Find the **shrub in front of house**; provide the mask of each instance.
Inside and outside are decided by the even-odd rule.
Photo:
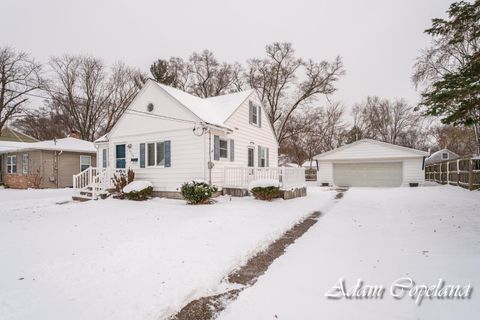
[[[211,185],[205,182],[193,181],[184,183],[181,187],[181,193],[183,197],[187,202],[189,204],[207,204],[212,203],[212,197],[214,193],[218,191],[217,186]]]
[[[134,181],[135,174],[133,170],[129,168],[127,172],[128,173],[121,171],[117,174],[114,174],[112,178],[111,179],[114,186],[117,194],[122,194],[123,190],[126,186]]]
[[[252,194],[256,199],[270,201],[275,198],[280,197],[280,185],[278,180],[272,179],[266,179],[264,180],[258,180],[254,181],[249,184],[249,189]]]
[[[128,200],[141,201],[149,199],[152,195],[153,189],[153,185],[148,181],[133,181],[124,187],[122,191],[124,195]]]

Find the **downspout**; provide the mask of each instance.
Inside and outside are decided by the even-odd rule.
[[[212,180],[212,169],[211,152],[211,130],[209,129],[209,137],[208,154],[209,154],[208,159],[209,159],[208,163],[209,181],[208,181],[211,186]]]
[[[62,150],[57,154],[56,150],[55,153],[56,161],[55,176],[56,184],[56,188],[59,188],[59,174],[60,156],[63,152],[63,150]]]

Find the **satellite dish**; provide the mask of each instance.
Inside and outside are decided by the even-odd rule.
[[[150,102],[147,106],[147,110],[150,112],[152,112],[154,108],[154,105],[151,103]]]

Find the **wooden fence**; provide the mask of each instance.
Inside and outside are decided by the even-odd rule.
[[[305,170],[305,180],[308,181],[317,181],[317,169],[315,168],[308,168],[306,169]]]
[[[467,189],[472,190],[480,188],[480,158],[473,159],[471,158],[461,158],[463,159],[449,160],[433,164],[426,165],[425,170],[426,180],[444,184],[456,185]]]

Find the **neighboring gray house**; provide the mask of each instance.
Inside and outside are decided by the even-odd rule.
[[[96,163],[96,149],[94,143],[71,137],[61,139],[27,143],[23,142],[7,141],[0,141],[0,181],[8,187],[17,189],[34,188],[56,188],[71,187],[73,184],[72,176],[86,169]]]
[[[431,154],[427,159],[426,157],[425,164],[427,165],[444,161],[451,160],[455,160],[459,158],[460,158],[460,156],[453,152],[445,148]]]

